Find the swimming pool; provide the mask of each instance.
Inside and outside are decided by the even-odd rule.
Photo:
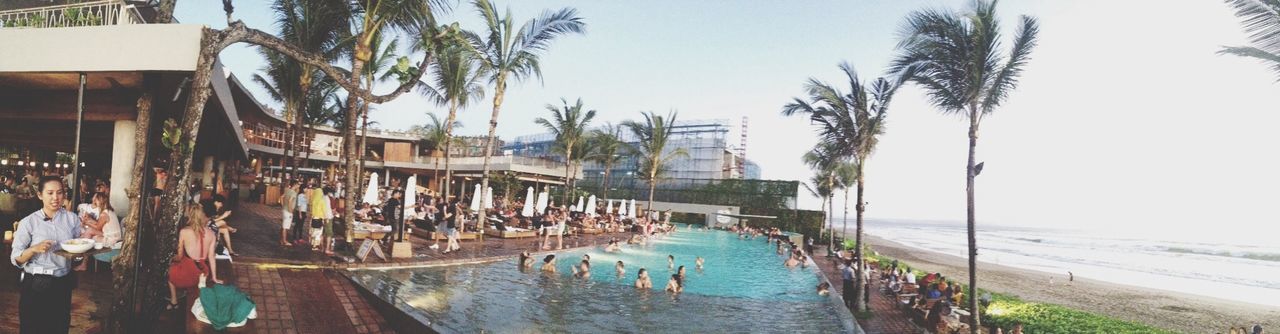
[[[413,317],[440,332],[546,333],[667,332],[705,333],[747,332],[830,333],[855,331],[852,318],[836,298],[816,295],[815,288],[821,279],[814,266],[788,269],[781,264],[785,258],[761,237],[754,240],[740,240],[736,234],[722,231],[681,230],[677,233],[651,241],[646,245],[624,245],[621,253],[605,253],[600,247],[556,253],[558,274],[550,275],[540,272],[542,255],[532,270],[520,271],[514,258],[490,263],[407,269],[353,271],[348,273],[354,281]],[[675,267],[686,266],[685,292],[674,296],[662,290],[675,269],[668,269],[667,255],[675,256]],[[571,268],[582,260],[584,253],[591,257],[591,278],[573,278]],[[654,289],[639,291],[633,287],[638,268],[648,269]],[[619,278],[615,269],[616,261],[623,261],[626,273]],[[694,264],[697,256],[705,258],[705,269],[696,271]]]

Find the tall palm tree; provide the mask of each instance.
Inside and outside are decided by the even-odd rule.
[[[375,35],[384,29],[397,30],[412,35],[431,34],[436,26],[434,13],[449,9],[441,0],[354,0],[353,2],[352,29],[351,66],[349,84],[369,88],[366,84],[364,67],[374,56],[373,44]],[[358,191],[350,191],[358,188],[361,175],[355,173],[363,148],[356,148],[356,125],[360,110],[358,106],[360,99],[356,97],[348,97],[344,108],[346,121],[343,129],[346,165],[344,170],[348,171],[345,179],[346,203],[356,203]],[[343,212],[344,223],[350,227],[354,222],[354,204],[347,204]]]
[[[566,99],[562,99],[562,108],[549,104],[544,107],[553,114],[550,119],[542,117],[536,118],[534,123],[542,126],[555,136],[555,143],[565,156],[565,174],[566,190],[563,197],[564,203],[568,203],[569,195],[569,190],[573,182],[571,171],[575,155],[574,147],[586,139],[587,127],[596,114],[596,110],[583,110],[583,101],[579,98],[573,106],[569,105]]]
[[[1242,19],[1245,31],[1250,35],[1250,41],[1255,46],[1245,46],[1225,47],[1217,53],[1222,54],[1228,54],[1259,59],[1269,65],[1273,72],[1280,76],[1280,0],[1226,0],[1236,11],[1236,15]]]
[[[830,171],[825,170],[815,169],[813,174],[807,182],[800,183],[810,195],[820,199],[821,203],[821,207],[820,211],[824,214],[824,227],[825,225],[829,210],[827,199],[832,195],[833,191],[830,180],[831,176]],[[821,227],[820,232],[821,235]]]
[[[975,152],[980,121],[995,110],[1015,88],[1037,42],[1038,24],[1036,18],[1021,16],[1010,51],[1001,50],[1001,27],[995,13],[994,3],[980,0],[974,2],[967,12],[925,10],[910,14],[904,27],[904,38],[898,44],[899,55],[893,60],[891,71],[923,88],[934,106],[947,115],[961,115],[969,121],[969,145],[966,169],[967,217],[969,256],[969,296],[976,296],[976,262],[977,250],[975,232],[975,178],[980,172],[975,161]],[[973,312],[970,323],[971,333],[977,333],[980,322],[979,312]],[[978,311],[977,298],[970,298],[970,310]]]
[[[847,236],[849,191],[852,187],[856,186],[858,174],[858,169],[855,162],[847,161],[839,164],[833,171],[836,180],[835,184],[843,193],[844,202],[843,207],[842,231],[841,232],[842,238]]]
[[[622,123],[637,139],[635,150],[640,159],[638,167],[644,174],[640,176],[649,183],[648,201],[646,208],[651,210],[656,184],[665,170],[668,163],[677,158],[690,156],[684,147],[669,150],[667,146],[672,139],[677,113],[673,111],[666,116],[659,115],[653,112],[642,112],[643,122],[629,121]]]
[[[337,58],[339,41],[345,38],[349,30],[350,7],[345,2],[333,0],[316,1],[276,0],[272,6],[275,17],[275,24],[280,30],[282,38],[305,51],[322,54],[331,60]],[[290,112],[286,102],[286,123],[291,123],[286,128],[287,143],[282,153],[291,159],[281,158],[281,167],[283,173],[286,160],[292,160],[291,176],[296,176],[297,159],[301,154],[297,147],[303,138],[297,134],[306,124],[305,117],[308,104],[302,100],[323,75],[315,67],[281,55],[276,55],[279,61],[288,62],[293,69],[288,82],[297,86],[291,93],[295,111]],[[268,67],[273,63],[269,58]],[[262,53],[269,53],[263,49]]]
[[[850,92],[843,92],[838,88],[813,78],[809,79],[805,89],[809,96],[808,100],[797,98],[783,108],[783,115],[806,114],[812,123],[817,125],[820,139],[829,146],[830,152],[841,160],[853,160],[848,162],[840,162],[831,168],[837,168],[836,176],[847,175],[853,179],[840,180],[847,194],[850,186],[857,186],[856,219],[856,239],[855,257],[859,262],[854,286],[861,286],[861,273],[863,260],[862,251],[863,216],[865,211],[863,168],[874,151],[880,137],[884,132],[888,105],[900,84],[901,80],[890,81],[883,78],[876,79],[868,85],[862,83],[852,65],[843,62],[840,67],[849,82]],[[866,308],[863,298],[856,298],[859,311]],[[854,295],[859,296],[863,290],[859,289]],[[852,169],[841,173],[840,168]],[[846,195],[846,217],[847,213],[847,199]]]
[[[450,39],[442,42],[424,41],[415,44],[415,49],[427,50],[432,49],[437,50],[437,57],[430,66],[432,76],[429,82],[419,83],[420,92],[438,106],[448,107],[449,112],[441,134],[445,135],[436,142],[444,145],[445,159],[445,175],[443,188],[446,200],[450,193],[452,172],[450,163],[453,133],[453,129],[459,126],[456,120],[458,110],[484,97],[483,74],[477,60],[466,45],[457,39]],[[431,113],[433,124],[438,124],[439,120]]]
[[[595,162],[601,165],[604,169],[601,187],[602,196],[605,201],[608,201],[609,181],[612,169],[619,161],[624,150],[630,147],[620,139],[623,128],[607,122],[605,125],[598,129],[592,131],[589,140],[596,149],[597,153],[587,160]]]
[[[304,136],[309,139],[305,145],[306,151],[303,161],[309,161],[312,151],[311,146],[314,141],[314,126],[339,123],[342,112],[343,101],[338,95],[338,91],[342,89],[334,80],[328,77],[324,77],[313,85],[306,97],[303,117],[305,128]]]
[[[280,170],[283,174],[289,166],[288,162],[292,156],[289,152],[294,149],[295,141],[294,121],[302,118],[300,112],[303,96],[300,90],[300,84],[302,68],[299,63],[280,53],[264,48],[259,48],[259,52],[265,60],[265,66],[261,69],[262,73],[255,73],[251,80],[264,89],[271,100],[281,103],[283,107],[283,117],[287,125],[285,129],[282,157],[279,164]]]
[[[456,141],[449,132],[451,128],[460,128],[464,126],[461,122],[455,121],[448,125],[441,121],[439,117],[434,113],[427,113],[429,122],[424,126],[416,125],[411,128],[410,132],[418,134],[422,139],[423,147],[434,151],[443,151],[447,152],[447,147],[451,147],[450,143]],[[433,178],[437,183],[437,189],[445,189],[442,180],[439,176],[439,159],[432,157],[435,164],[433,171]],[[444,194],[448,194],[447,190]],[[447,154],[442,152],[442,155]]]
[[[522,24],[518,29],[514,26],[515,21],[509,9],[501,16],[495,6],[490,0],[476,0],[472,3],[485,22],[486,29],[484,37],[474,34],[468,35],[475,53],[480,60],[483,71],[487,73],[492,84],[494,93],[491,119],[489,123],[488,134],[483,150],[482,188],[488,186],[489,164],[495,138],[499,115],[509,80],[520,81],[527,78],[534,77],[541,79],[540,54],[546,51],[554,40],[561,35],[585,32],[585,23],[574,8],[563,8],[557,11],[544,11],[541,15]],[[480,210],[479,221],[483,222],[486,218],[485,212]]]
[[[394,67],[397,61],[396,51],[398,46],[398,41],[392,38],[388,43],[383,43],[383,32],[376,32],[370,45],[372,56],[362,68],[365,73],[361,76],[365,79],[365,87],[371,87],[375,84],[385,82],[392,79],[396,74]],[[359,145],[359,164],[355,174],[363,178],[365,167],[365,153],[367,149],[367,130],[370,124],[368,118],[370,110],[370,105],[361,101],[359,105],[361,118],[361,131]]]

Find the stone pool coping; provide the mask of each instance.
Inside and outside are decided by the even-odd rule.
[[[843,327],[849,330],[848,333],[859,334],[865,333],[858,324],[854,316],[844,302],[843,298],[840,293],[836,293],[835,285],[831,283],[811,256],[806,258],[806,265],[812,267],[820,282],[826,282],[830,288],[827,297],[836,305],[838,310],[836,314]]]

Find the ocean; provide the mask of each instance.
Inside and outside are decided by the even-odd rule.
[[[1253,304],[1280,306],[1280,242],[1265,242],[1276,235],[1256,236],[1247,242],[1244,238],[1208,238],[1191,233],[1169,234],[1162,236],[1120,233],[1111,231],[1083,231],[1064,229],[1041,229],[978,224],[979,261],[1044,272],[1046,281],[1051,277],[1058,281],[1067,280],[1068,270],[1077,277],[1128,285],[1179,292]],[[936,222],[886,219],[868,219],[865,223],[865,233],[919,249],[963,257],[967,254],[967,236],[964,222]],[[849,233],[853,233],[854,222],[850,219]],[[836,219],[835,228],[840,229],[843,223]]]

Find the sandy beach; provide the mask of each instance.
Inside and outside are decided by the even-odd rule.
[[[1056,304],[1188,333],[1225,333],[1230,326],[1249,326],[1259,322],[1268,332],[1280,330],[1280,308],[1236,302],[1175,292],[1104,282],[1076,277],[1074,282],[1068,282],[1067,273],[1053,274],[979,262],[979,288],[1014,295],[1026,300]],[[880,255],[899,259],[918,269],[941,273],[967,284],[967,259],[913,248],[899,243],[868,235],[863,236]]]

